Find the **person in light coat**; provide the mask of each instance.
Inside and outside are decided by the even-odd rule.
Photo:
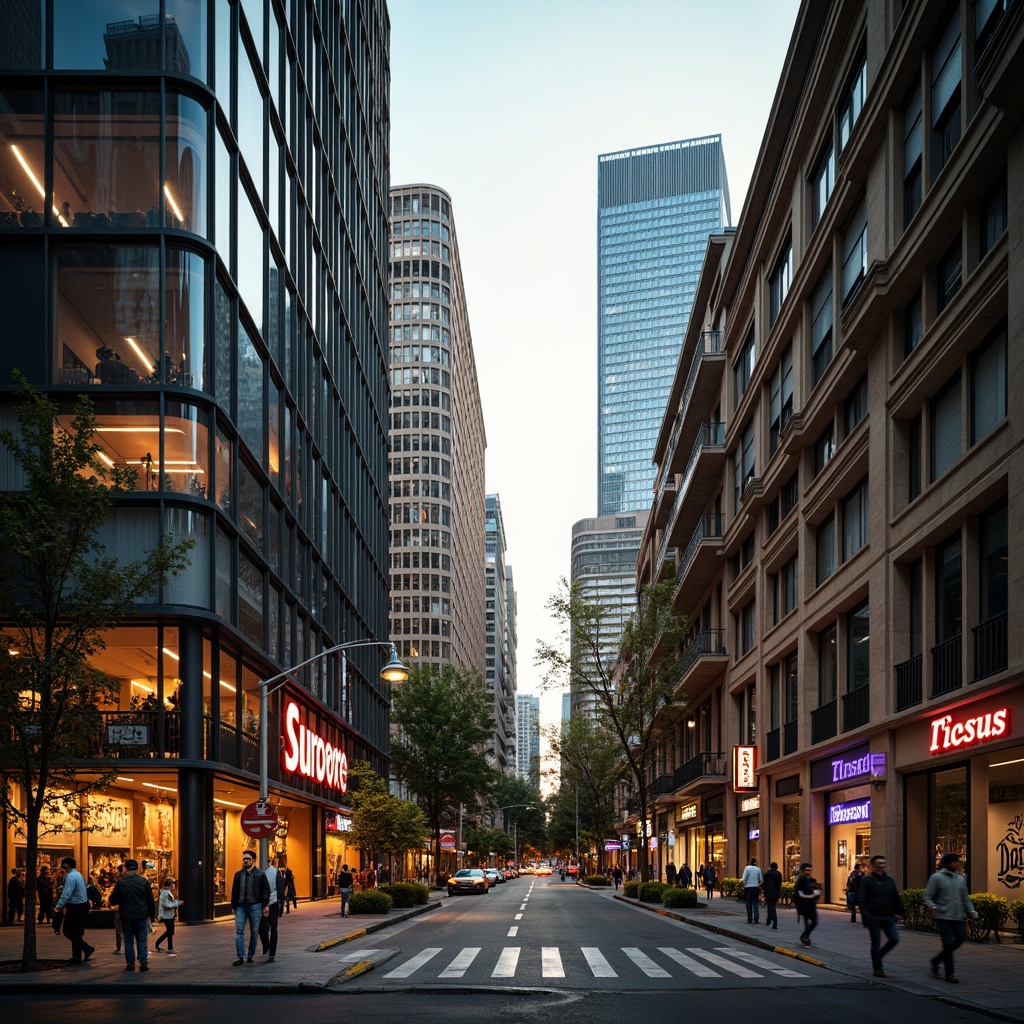
[[[155,942],[154,950],[161,953],[161,942],[167,941],[167,955],[177,955],[177,951],[173,947],[173,938],[175,931],[175,916],[177,908],[182,905],[184,901],[176,898],[176,880],[169,876],[164,879],[163,886],[158,897],[158,915],[164,927],[164,932]]]
[[[923,901],[935,921],[942,943],[941,951],[929,960],[933,977],[939,977],[939,965],[944,966],[945,980],[950,983],[958,983],[955,973],[953,954],[966,939],[965,917],[977,918],[977,913],[968,893],[967,884],[962,872],[962,864],[958,853],[945,853],[940,860],[939,869],[929,878]]]

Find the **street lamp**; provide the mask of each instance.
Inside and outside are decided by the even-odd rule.
[[[510,809],[518,808],[528,810],[532,810],[536,809],[535,805],[527,804],[513,804],[500,807],[490,808],[483,812],[485,814],[490,814]],[[514,832],[514,860],[517,866],[519,862],[518,853],[518,821],[513,822]]]
[[[371,646],[389,649],[389,659],[379,672],[379,678],[388,683],[405,682],[409,676],[409,671],[399,658],[394,643],[375,640],[355,640],[334,645],[296,665],[259,682],[260,702],[259,728],[260,732],[260,799],[265,802],[268,798],[269,780],[268,738],[267,718],[268,714],[268,696],[282,687],[290,677],[303,668],[335,653],[341,653],[342,673],[342,692],[345,691],[347,667],[346,651],[358,647]],[[268,857],[268,837],[259,839],[259,857],[261,869],[266,869]]]

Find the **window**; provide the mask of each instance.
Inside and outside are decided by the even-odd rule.
[[[798,698],[799,692],[798,661],[797,652],[793,651],[786,658],[783,664],[785,692],[784,705],[784,721],[788,723],[796,721],[798,714]]]
[[[946,164],[960,138],[961,128],[961,43],[959,9],[956,9],[940,35],[931,55],[932,177],[933,183]]]
[[[814,444],[814,476],[818,475],[835,453],[834,425],[830,424]]]
[[[820,585],[834,573],[836,568],[835,553],[835,518],[833,513],[817,528],[816,539],[816,585]]]
[[[976,443],[994,428],[1007,414],[1007,334],[1005,328],[1001,328],[972,356],[971,393],[971,444]]]
[[[830,265],[820,280],[812,297],[811,353],[812,357],[812,386],[817,384],[832,359],[833,301],[832,270]]]
[[[779,716],[781,699],[781,663],[769,667],[769,728],[773,731],[780,727],[780,720]]]
[[[846,400],[844,411],[844,419],[845,435],[849,435],[866,415],[868,394],[867,387],[867,376],[863,375]]]
[[[835,182],[835,154],[831,143],[817,164],[811,180],[812,196],[812,224],[817,225],[832,193]]]
[[[852,692],[868,685],[870,676],[870,621],[869,602],[866,601],[848,613],[847,630],[848,653],[847,658],[847,691]]]
[[[757,730],[756,725],[756,688],[755,684],[750,684],[743,692],[741,698],[741,743],[748,744],[756,743]]]
[[[1004,172],[995,186],[991,189],[982,202],[980,212],[980,256],[983,257],[992,249],[1007,228],[1007,190]]]
[[[979,59],[996,33],[1010,4],[1011,0],[974,0],[973,4],[975,23],[975,54]]]
[[[779,526],[780,520],[780,504],[779,497],[777,496],[768,505],[766,511],[766,518],[767,536],[771,536]]]
[[[962,630],[962,543],[959,532],[936,549],[936,639],[939,644],[959,636]]]
[[[739,550],[734,557],[733,564],[733,569],[734,579],[738,577],[749,564],[753,561],[755,545],[754,544],[754,535],[752,531],[742,542]]]
[[[933,400],[931,411],[931,464],[930,481],[934,481],[953,465],[960,457],[962,452],[961,427],[961,382],[958,373]]]
[[[734,367],[735,403],[738,406],[749,385],[756,359],[756,349],[754,332],[752,328],[750,333],[741,350],[739,359]]]
[[[844,259],[842,275],[842,297],[844,306],[865,278],[867,270],[867,219],[866,202],[862,202],[857,212],[847,227],[844,237]]]
[[[774,622],[777,623],[796,608],[798,599],[798,583],[797,558],[794,557],[780,569],[779,573],[774,576],[773,601]]]
[[[755,635],[755,602],[752,601],[742,608],[739,617],[739,629],[737,658],[743,656],[753,648]]]
[[[912,501],[921,493],[923,481],[922,464],[922,416],[919,414],[908,423],[908,471],[909,483],[908,500]]]
[[[740,446],[734,454],[735,477],[734,502],[734,511],[738,509],[746,491],[747,486],[754,476],[755,468],[754,428],[752,419],[744,431],[741,439]]]
[[[838,150],[840,154],[846,146],[865,103],[867,84],[867,64],[866,53],[862,52],[858,60],[855,72],[843,98],[838,114]]]
[[[777,318],[790,287],[792,279],[793,265],[792,243],[788,241],[770,276],[769,285],[769,327],[773,326]]]
[[[1008,504],[1005,498],[981,515],[979,525],[979,618],[982,623],[1008,612]]]
[[[923,561],[919,558],[909,566],[909,576],[908,626],[909,630],[908,643],[908,656],[912,658],[919,657],[923,650]]]
[[[869,541],[869,497],[867,481],[865,479],[843,502],[842,508],[843,518],[842,528],[843,536],[843,561],[848,560]]]
[[[781,515],[783,519],[797,506],[799,498],[799,483],[798,472],[795,472],[791,478],[783,485],[780,496],[781,502]]]
[[[907,227],[920,206],[922,199],[922,151],[923,147],[922,114],[922,101],[920,84],[918,82],[904,107],[904,156],[903,207],[904,227]]]
[[[921,293],[919,290],[904,310],[904,356],[908,357],[920,342],[923,335],[922,300]]]
[[[837,696],[837,628],[834,624],[818,634],[819,671],[819,685],[818,706],[822,707],[836,700]]]
[[[937,312],[941,313],[949,304],[961,288],[963,272],[962,239],[959,234],[954,242],[941,259],[937,267]]]
[[[774,454],[778,447],[781,436],[792,415],[793,409],[793,357],[792,346],[790,343],[784,351],[770,383],[770,454]]]

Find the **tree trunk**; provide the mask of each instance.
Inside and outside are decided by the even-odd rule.
[[[25,919],[23,939],[23,949],[21,963],[21,971],[26,973],[39,971],[36,926],[36,869],[38,858],[38,815],[33,822],[30,816],[27,826]]]

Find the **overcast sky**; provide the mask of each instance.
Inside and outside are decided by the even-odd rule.
[[[568,571],[572,523],[596,514],[596,204],[597,158],[600,153],[721,133],[735,221],[739,218],[798,10],[798,0],[629,0],[388,0],[391,20],[391,184],[437,184],[451,194],[487,434],[487,490],[500,495],[518,599],[518,692],[540,694],[534,655],[538,640],[557,637],[544,605]],[[560,694],[541,695],[542,725],[560,717]]]

